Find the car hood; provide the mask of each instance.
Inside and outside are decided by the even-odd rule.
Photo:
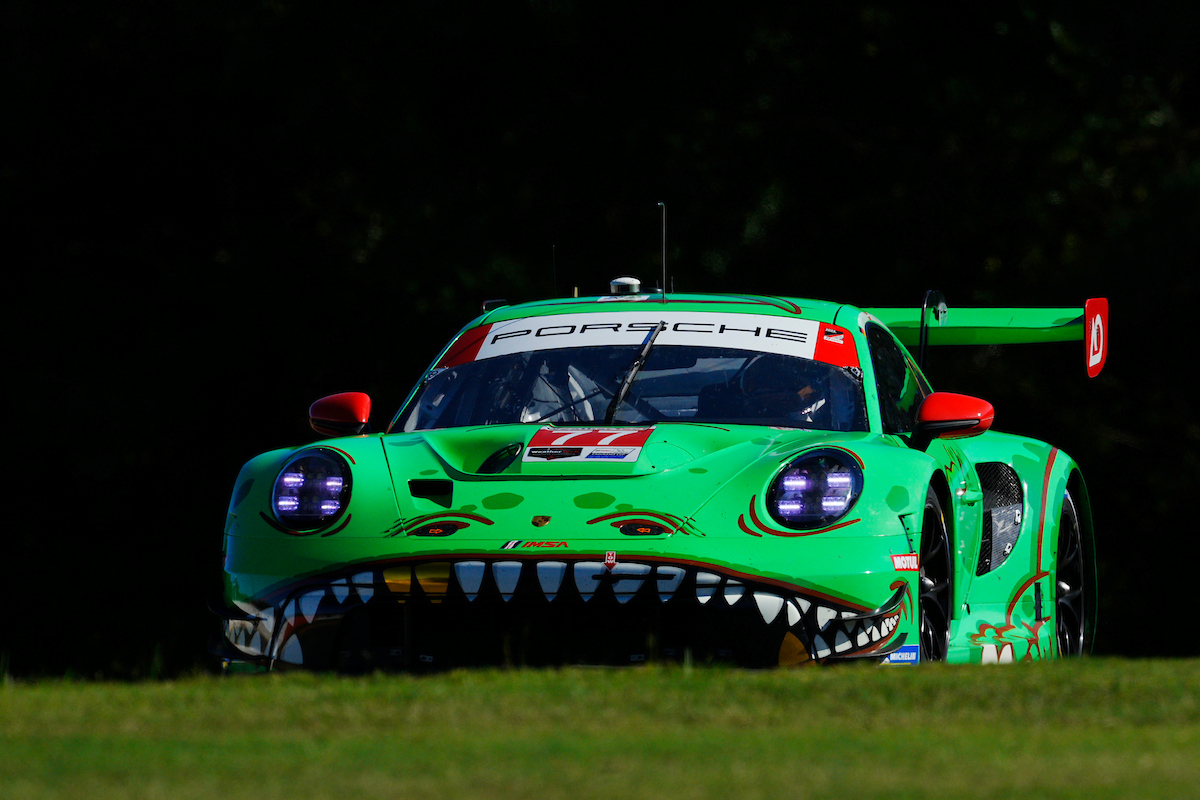
[[[852,446],[871,435],[748,426],[669,423],[652,426],[609,428],[503,425],[436,430],[384,436],[382,440],[406,534],[433,522],[455,522],[460,528],[474,526],[476,531],[463,531],[456,538],[478,535],[527,538],[535,533],[529,525],[534,518],[550,520],[538,534],[548,537],[570,535],[571,539],[612,537],[614,528],[637,521],[654,522],[669,531],[721,536],[723,531],[709,531],[693,517],[716,494],[733,483],[744,484],[746,498],[763,493],[783,462],[807,448],[832,445]],[[745,535],[733,528],[727,535]]]

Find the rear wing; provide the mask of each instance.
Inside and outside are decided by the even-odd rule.
[[[1107,358],[1108,304],[1105,298],[1088,299],[1084,307],[1048,308],[958,308],[948,309],[939,292],[929,292],[923,307],[864,309],[889,328],[905,346],[919,346],[919,362],[924,366],[926,345],[986,345],[1078,341],[1085,342],[1085,361],[1089,377],[1098,376]]]

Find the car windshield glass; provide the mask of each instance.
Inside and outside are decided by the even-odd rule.
[[[857,369],[846,369],[799,357],[741,349],[693,346],[658,346],[652,349],[613,416],[613,424],[639,424],[668,421],[748,424],[863,432],[867,424],[861,375]],[[396,429],[406,431],[505,423],[603,424],[608,407],[641,348],[636,344],[600,347],[573,347],[512,353],[464,363],[432,373],[402,414]]]

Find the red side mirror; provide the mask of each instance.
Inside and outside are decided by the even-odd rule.
[[[371,405],[370,396],[361,392],[346,392],[321,398],[312,404],[309,409],[310,425],[318,433],[328,436],[341,436],[365,433],[369,430],[368,424]]]
[[[963,438],[977,435],[991,428],[994,417],[994,408],[989,402],[972,396],[945,392],[934,392],[925,398],[917,413],[917,433],[933,438]]]

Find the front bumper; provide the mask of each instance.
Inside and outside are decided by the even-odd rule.
[[[380,669],[410,670],[493,665],[626,664],[658,659],[724,662],[759,667],[854,659],[911,662],[917,639],[914,572],[891,575],[874,608],[825,591],[698,561],[656,555],[617,560],[595,555],[489,554],[428,555],[361,563],[278,586],[256,599],[237,598],[224,618],[221,642],[213,649],[227,659],[277,668],[298,667],[352,671]]]

